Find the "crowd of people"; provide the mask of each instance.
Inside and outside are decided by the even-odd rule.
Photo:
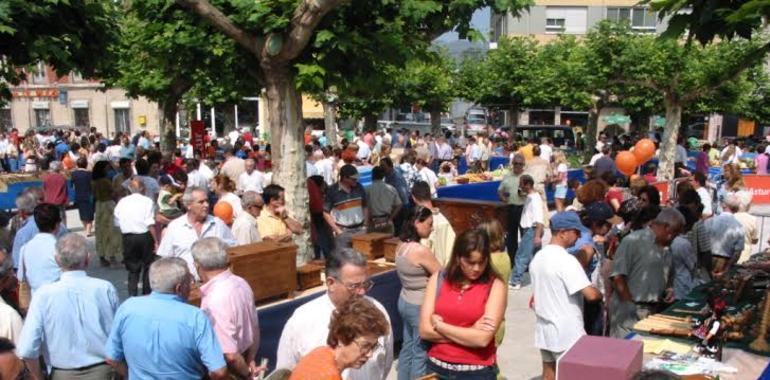
[[[325,294],[297,308],[282,330],[275,367],[292,370],[292,379],[385,379],[398,356],[398,379],[413,379],[433,372],[441,378],[494,379],[499,374],[497,350],[503,340],[508,292],[520,290],[529,277],[533,291],[532,308],[536,315],[535,344],[542,354],[544,379],[555,378],[555,361],[583,334],[625,337],[635,322],[685,296],[694,286],[723,276],[731,267],[748,259],[758,239],[755,219],[748,213],[752,199],[741,178],[739,146],[730,143],[716,157],[707,143],[695,160],[697,170],[687,170],[687,153],[676,168],[681,180],[674,201],[663,205],[648,168],[630,178],[617,175],[612,153],[624,145],[601,135],[583,183],[568,180],[569,164],[565,153],[547,137],[526,141],[502,140],[481,135],[467,138],[451,133],[441,136],[394,130],[345,135],[336,146],[307,132],[305,136],[309,224],[305,224],[287,211],[284,188],[272,182],[269,145],[242,131],[207,141],[202,153],[183,143],[174,153],[163,154],[147,132],[107,140],[94,130],[0,135],[0,147],[17,146],[17,156],[4,155],[3,168],[40,173],[42,186],[25,189],[17,198],[14,218],[0,218],[0,347],[16,346],[18,378],[104,379],[116,374],[133,378],[252,378],[267,368],[257,357],[261,337],[250,285],[230,271],[226,248],[263,241],[287,242],[309,230],[315,258],[325,260]],[[433,202],[438,188],[452,181],[463,158],[471,171],[485,169],[492,155],[508,155],[510,162],[497,193],[508,209],[507,221],[490,220],[458,234]],[[376,300],[365,295],[372,287],[365,257],[350,248],[353,235],[380,231],[398,236],[395,264],[402,288],[397,305],[404,331],[392,331],[388,311]],[[125,267],[129,299],[121,304],[114,285],[85,274],[92,258],[105,267]],[[67,230],[68,180],[75,186],[74,204],[84,228],[82,235]],[[724,162],[723,182],[710,183],[708,167]],[[186,303],[194,283],[200,288],[200,309]],[[768,162],[763,147],[755,159],[757,171]],[[549,211],[545,192],[554,191],[555,214]],[[372,184],[362,185],[361,176],[370,167]],[[399,353],[394,352],[394,339],[403,341]],[[94,247],[86,240],[94,234]]]

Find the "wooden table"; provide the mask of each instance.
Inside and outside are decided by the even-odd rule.
[[[507,205],[498,201],[493,201],[473,200],[457,198],[439,198],[432,201],[440,209],[442,213],[449,221],[457,235],[469,229],[476,227],[485,221],[492,219],[497,219],[505,229],[507,225]]]

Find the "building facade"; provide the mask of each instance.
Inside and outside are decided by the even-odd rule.
[[[7,131],[15,127],[22,133],[31,128],[46,126],[63,126],[96,127],[99,132],[110,138],[120,132],[134,133],[140,130],[147,130],[154,134],[157,133],[160,120],[158,105],[145,98],[130,99],[122,89],[106,89],[102,82],[85,79],[76,73],[71,73],[65,76],[58,76],[52,68],[40,63],[34,73],[29,73],[26,82],[11,88],[12,100],[0,110],[0,129]]]

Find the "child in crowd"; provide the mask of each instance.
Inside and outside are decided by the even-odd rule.
[[[179,208],[178,203],[183,194],[177,191],[174,181],[169,176],[165,175],[160,177],[159,182],[161,188],[157,201],[160,214],[167,219],[172,220],[182,215],[183,211]]]

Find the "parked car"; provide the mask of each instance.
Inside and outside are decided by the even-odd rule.
[[[466,115],[466,133],[474,134],[486,131],[488,124],[488,118],[486,110],[477,108],[469,109]]]

